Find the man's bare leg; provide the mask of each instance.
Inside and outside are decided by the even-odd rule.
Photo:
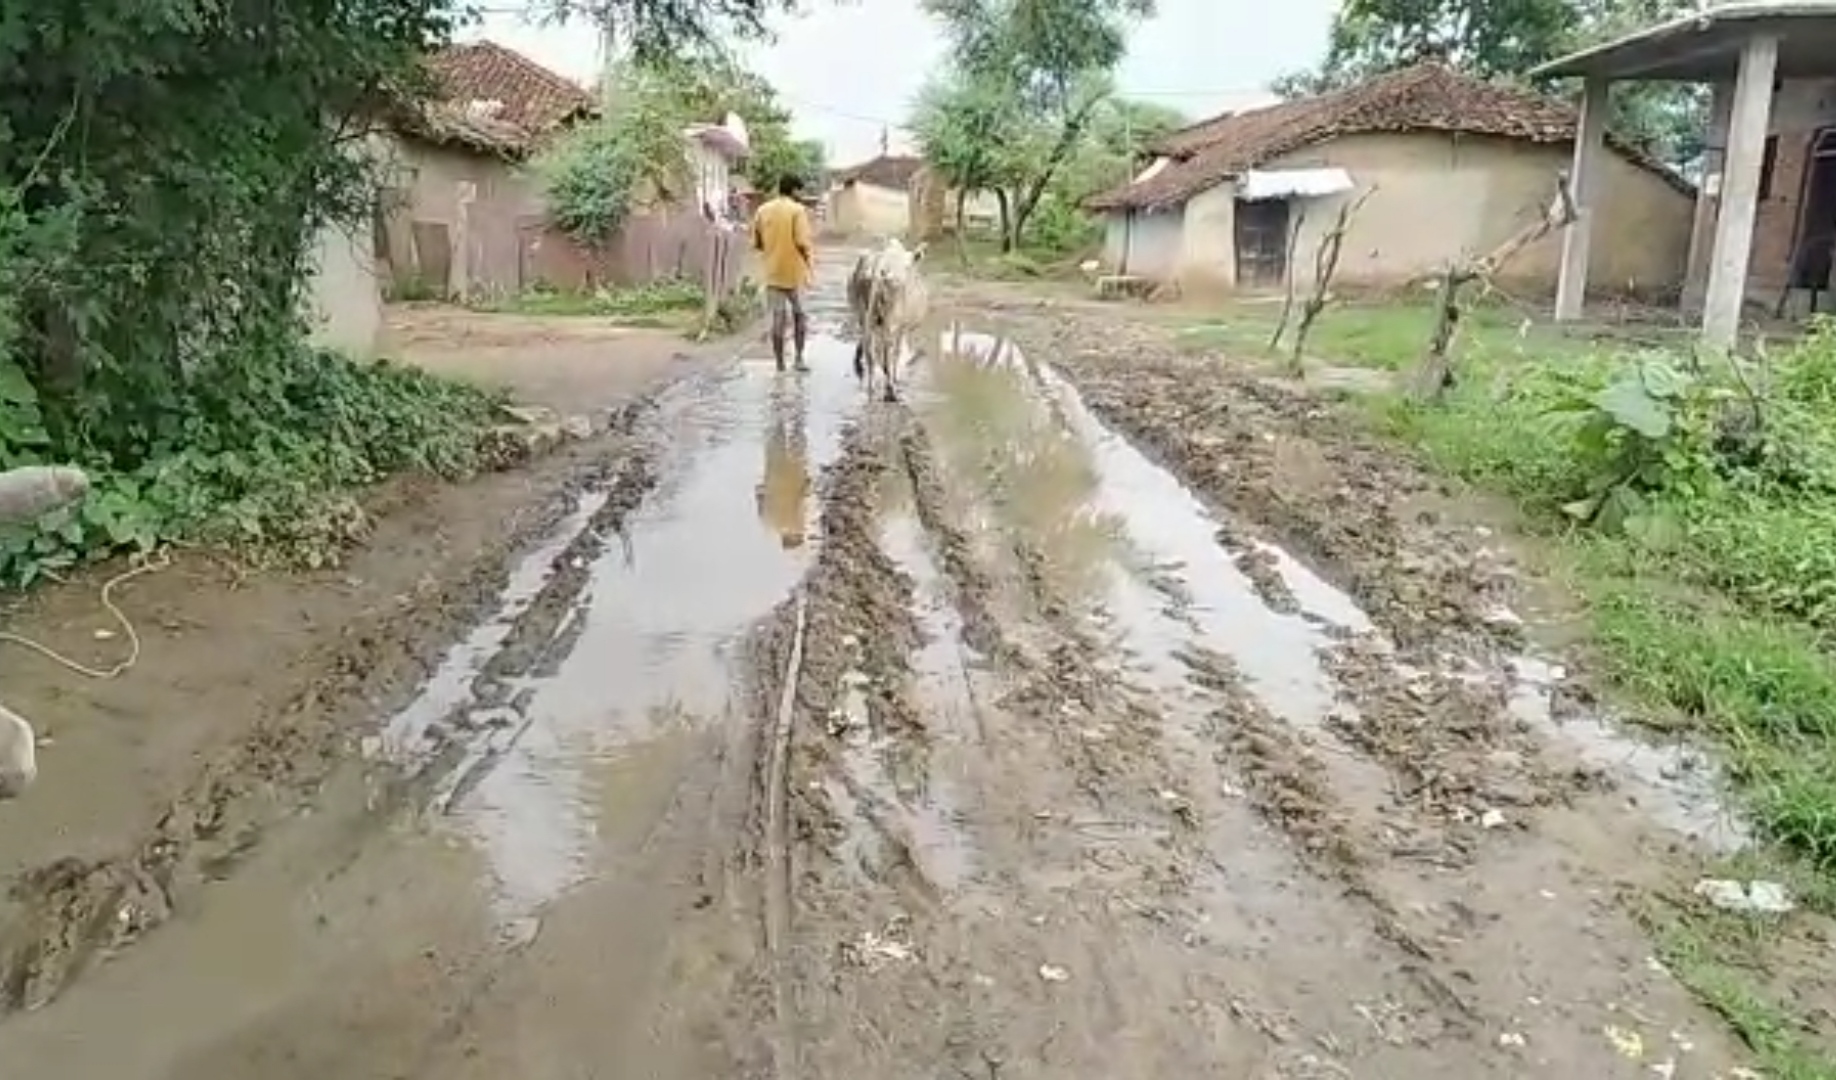
[[[785,359],[786,315],[782,299],[773,295],[770,300],[772,306],[770,316],[770,327],[769,336],[776,369],[779,373],[785,371],[786,365]]]
[[[805,360],[805,351],[808,325],[806,316],[799,309],[793,317],[793,326],[795,357],[795,363],[797,371],[809,371],[808,366]],[[781,357],[782,347],[780,342],[779,350]]]

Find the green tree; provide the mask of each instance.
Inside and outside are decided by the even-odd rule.
[[[1094,115],[1111,94],[1110,74],[1126,52],[1128,30],[1133,20],[1153,14],[1153,0],[924,0],[924,8],[942,22],[952,46],[953,68],[950,77],[958,81],[958,92],[945,98],[952,104],[981,111],[977,116],[948,126],[971,132],[1009,103],[1018,110],[1019,122],[998,128],[1008,140],[995,158],[1003,177],[996,191],[1003,203],[1003,247],[1012,250],[1056,175],[1082,142]],[[922,124],[936,131],[946,126],[933,119]]]
[[[605,114],[564,134],[533,163],[544,185],[551,215],[558,226],[587,244],[608,241],[643,199],[681,195],[690,181],[683,131],[697,116],[691,101],[694,90],[685,87],[674,68],[653,68],[631,64],[614,73],[613,105]]]
[[[994,192],[1000,198],[1003,216],[1002,233],[1004,240],[1011,234],[1008,222],[1008,193],[1026,176],[1019,150],[1028,142],[1026,109],[1009,89],[989,79],[978,79],[966,71],[954,69],[928,82],[920,94],[910,125],[927,164],[957,193],[956,212],[958,236],[963,234],[965,200],[981,192]]]

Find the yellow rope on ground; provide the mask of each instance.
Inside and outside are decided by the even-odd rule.
[[[111,578],[101,586],[100,601],[129,638],[129,652],[126,658],[107,669],[93,668],[70,658],[35,640],[8,631],[0,631],[0,642],[8,642],[30,650],[72,671],[93,679],[108,680],[116,678],[135,666],[141,651],[141,641],[133,624],[112,600],[111,593],[118,586],[138,576],[170,567],[170,555],[163,548],[152,557]]]

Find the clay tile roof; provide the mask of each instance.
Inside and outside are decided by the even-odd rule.
[[[923,158],[914,156],[882,155],[858,165],[834,171],[832,179],[835,184],[845,184],[858,181],[878,186],[904,191],[924,165]]]
[[[533,144],[530,134],[516,125],[444,102],[427,103],[414,110],[403,110],[397,119],[398,129],[438,144],[455,144],[485,153],[515,159],[525,156]]]
[[[468,108],[474,102],[501,102],[501,106],[489,115],[489,120],[512,126],[532,139],[574,118],[596,111],[596,101],[583,87],[512,50],[488,41],[447,46],[429,59],[443,101],[451,108],[477,115],[477,110]]]
[[[1289,152],[1339,136],[1386,132],[1441,132],[1490,136],[1546,144],[1569,143],[1577,133],[1577,109],[1535,93],[1462,75],[1439,63],[1428,63],[1395,71],[1342,91],[1219,116],[1169,134],[1153,148],[1170,163],[1148,179],[1095,195],[1084,203],[1091,210],[1158,209],[1176,205],[1221,182]],[[1687,193],[1693,191],[1680,176],[1609,133],[1613,148]]]

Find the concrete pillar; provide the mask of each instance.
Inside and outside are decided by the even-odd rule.
[[[1734,84],[1719,81],[1712,88],[1711,106],[1703,152],[1702,171],[1699,182],[1681,305],[1686,312],[1699,315],[1705,302],[1713,241],[1720,202],[1734,92]]]
[[[1587,283],[1592,222],[1603,194],[1601,179],[1605,127],[1608,109],[1608,83],[1603,79],[1589,78],[1585,85],[1568,184],[1578,218],[1563,231],[1555,314],[1557,321],[1576,321],[1582,317]]]
[[[1712,349],[1732,349],[1737,339],[1748,274],[1765,142],[1768,132],[1779,41],[1775,35],[1755,33],[1743,46],[1732,102],[1725,164],[1702,325],[1702,342]]]

